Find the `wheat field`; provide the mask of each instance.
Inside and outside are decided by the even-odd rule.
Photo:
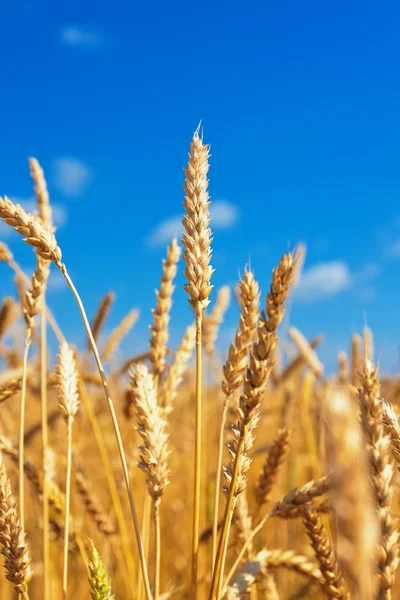
[[[102,335],[114,301],[112,293],[100,298],[97,313],[89,316],[68,271],[68,260],[58,243],[44,174],[36,158],[28,161],[38,206],[35,214],[29,214],[5,196],[0,199],[0,218],[34,249],[36,265],[32,278],[27,277],[5,244],[1,243],[0,258],[16,282],[15,296],[0,299],[0,348],[3,366],[0,377],[0,542],[3,566],[0,578],[0,598],[130,600],[250,598],[254,600],[323,599],[391,600],[400,597],[396,574],[399,560],[398,495],[398,464],[400,460],[400,427],[397,415],[398,380],[380,377],[379,364],[374,362],[373,334],[366,326],[337,357],[337,374],[327,376],[317,351],[322,338],[307,340],[296,327],[289,325],[290,351],[283,362],[279,331],[291,294],[301,278],[305,249],[301,245],[277,258],[274,272],[257,274],[244,267],[232,299],[229,288],[213,289],[212,240],[208,186],[209,147],[196,129],[184,174],[183,240],[171,240],[162,265],[152,315],[147,349],[133,347],[130,356],[117,361],[119,344],[134,326],[139,314],[132,309],[108,337]],[[51,262],[63,276],[79,309],[88,347],[79,351],[61,330],[45,300]],[[176,294],[185,294],[194,314],[178,347],[169,347],[170,311]],[[241,314],[229,350],[221,362],[218,351],[218,335],[227,309],[235,301]],[[59,348],[56,367],[49,357],[49,336],[56,336]],[[183,291],[174,285],[175,275],[183,268],[186,281]]]

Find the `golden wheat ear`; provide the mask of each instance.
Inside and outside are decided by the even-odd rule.
[[[202,399],[202,328],[203,312],[209,304],[209,296],[212,290],[211,279],[213,270],[210,264],[211,256],[211,238],[207,173],[209,168],[209,147],[204,144],[197,128],[190,145],[190,151],[184,186],[185,195],[184,202],[185,214],[182,221],[184,226],[183,243],[185,250],[183,257],[186,265],[185,274],[187,282],[184,287],[189,296],[188,300],[195,312],[196,324],[196,396],[195,419],[195,452],[193,506],[192,541],[191,598],[195,600],[197,596],[200,509],[201,459]]]

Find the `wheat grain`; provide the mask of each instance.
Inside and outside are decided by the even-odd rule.
[[[286,428],[284,428],[279,430],[273,440],[255,486],[254,490],[256,499],[259,506],[260,506],[268,502],[270,493],[276,481],[280,467],[284,461],[289,451],[291,432]]]
[[[16,504],[3,462],[1,454],[0,455],[0,543],[2,547],[1,552],[5,558],[4,566],[7,579],[14,584],[14,588],[21,599],[28,600],[28,584],[31,578],[30,561],[25,541],[25,534],[19,523],[19,520],[17,515]]]
[[[328,535],[321,518],[318,513],[312,510],[306,505],[304,508],[304,516],[303,521],[320,568],[324,581],[323,587],[326,595],[327,600],[350,600],[350,595],[345,581],[339,569]]]
[[[175,288],[173,281],[176,275],[178,262],[180,257],[181,251],[175,237],[168,248],[166,258],[163,262],[163,271],[159,290],[156,291],[156,307],[152,310],[153,318],[153,323],[150,329],[151,334],[150,341],[150,346],[151,362],[156,383],[164,372],[166,361],[168,337],[169,315],[172,304],[172,295]]]

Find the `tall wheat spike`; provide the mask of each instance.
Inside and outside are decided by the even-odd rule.
[[[383,422],[383,401],[381,397],[377,372],[372,362],[368,358],[364,365],[364,370],[361,376],[361,385],[359,391],[359,397],[362,425],[369,450],[369,457],[381,532],[380,549],[378,561],[382,591],[382,599],[391,600],[395,577],[399,562],[399,533],[392,520],[391,507],[394,491],[393,479],[394,473],[393,458],[390,453],[390,437],[385,434]]]
[[[154,594],[155,600],[159,599],[159,582],[161,551],[160,528],[159,512],[161,498],[169,481],[169,474],[168,461],[169,455],[167,427],[163,410],[158,404],[154,374],[150,373],[145,365],[138,365],[131,373],[133,399],[138,427],[138,431],[142,438],[144,444],[140,448],[141,453],[139,467],[145,472],[148,491],[153,501],[156,538],[155,549],[155,567]]]
[[[66,487],[66,513],[65,518],[64,551],[63,586],[63,595],[65,600],[67,596],[68,570],[68,553],[70,508],[71,468],[72,466],[72,429],[74,420],[77,413],[79,404],[78,391],[78,376],[76,364],[73,352],[65,341],[60,347],[58,359],[57,370],[58,406],[67,424],[67,464]]]
[[[350,584],[355,597],[370,600],[376,596],[371,582],[375,571],[374,563],[378,529],[377,519],[372,507],[370,488],[368,476],[367,453],[358,422],[358,416],[354,410],[353,399],[345,388],[340,387],[327,396],[329,424],[327,435],[327,442],[332,471],[332,485],[330,491],[333,512],[337,526],[337,549],[338,561],[342,572]]]
[[[185,274],[187,281],[185,289],[189,296],[189,302],[195,312],[196,324],[196,372],[195,453],[192,543],[191,598],[195,600],[197,596],[197,582],[199,539],[200,494],[201,460],[202,396],[202,326],[203,312],[209,303],[209,297],[212,287],[210,282],[213,270],[210,265],[211,253],[211,238],[209,209],[208,180],[207,181],[209,150],[208,146],[204,144],[197,128],[191,141],[188,165],[185,172],[186,178],[184,186],[185,193],[184,206],[186,213],[183,218],[183,223],[185,230],[183,237],[184,259],[186,266]]]
[[[224,395],[224,400],[219,435],[218,457],[215,488],[212,551],[213,564],[216,556],[219,501],[221,484],[221,477],[225,430],[228,411],[232,396],[242,385],[245,372],[248,365],[248,354],[256,333],[259,316],[259,302],[260,296],[259,287],[252,272],[246,269],[237,287],[237,295],[241,311],[238,329],[237,329],[234,343],[230,345],[227,360],[223,368],[222,388]]]
[[[229,535],[230,526],[237,496],[245,489],[247,481],[246,476],[251,464],[251,459],[248,454],[254,443],[254,432],[259,420],[259,409],[261,400],[273,368],[273,364],[275,349],[278,342],[277,329],[284,315],[284,303],[288,295],[293,273],[293,255],[291,253],[282,256],[277,268],[273,272],[271,287],[266,299],[266,313],[262,313],[257,330],[258,338],[254,343],[250,352],[250,361],[246,373],[243,391],[239,404],[239,421],[233,429],[234,438],[229,447],[231,461],[224,471],[227,483],[224,489],[227,496],[224,517],[224,522],[222,527],[215,561],[210,593],[210,599],[219,598]]]

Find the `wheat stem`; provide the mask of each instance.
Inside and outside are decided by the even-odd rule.
[[[142,542],[140,534],[140,528],[132,489],[129,476],[129,471],[118,422],[113,401],[112,400],[105,374],[100,358],[96,343],[93,337],[84,307],[79,295],[68,273],[65,265],[61,263],[57,263],[57,265],[64,276],[69,287],[77,303],[98,369],[101,377],[104,390],[107,400],[118,447],[123,472],[128,495],[138,549],[140,562],[143,574],[147,600],[151,600],[152,596]]]
[[[19,431],[19,497],[20,519],[21,529],[25,531],[25,517],[24,504],[25,500],[24,495],[24,438],[25,420],[26,398],[27,376],[27,369],[28,357],[31,344],[31,330],[29,327],[26,331],[25,344],[23,358],[22,385],[21,394],[20,412]]]
[[[65,524],[64,541],[64,550],[63,573],[63,600],[66,600],[67,596],[68,570],[68,555],[69,533],[70,500],[71,492],[71,477],[72,455],[72,433],[73,417],[69,417],[67,424],[67,462],[66,485],[66,493],[65,491],[66,499]]]
[[[142,527],[141,531],[146,561],[148,559],[149,549],[150,534],[151,514],[152,502],[151,497],[148,492],[147,487],[145,487],[144,492],[144,500],[142,520]],[[143,600],[144,589],[142,572],[140,569],[138,576],[137,590],[137,594],[138,600]]]
[[[44,594],[44,600],[50,600],[50,570],[49,541],[49,507],[48,496],[47,473],[48,432],[48,413],[47,390],[47,324],[45,303],[43,299],[43,305],[40,316],[41,320],[40,354],[41,384],[41,409],[42,431],[42,452],[43,474],[43,491],[42,495],[43,501],[43,562]]]
[[[154,587],[154,596],[155,600],[158,600],[159,596],[160,589],[160,571],[161,549],[161,541],[160,518],[160,499],[153,501],[154,513],[155,539],[155,564]]]
[[[131,548],[129,542],[129,536],[119,493],[117,488],[109,455],[105,444],[103,435],[94,410],[91,399],[87,392],[82,380],[79,381],[79,392],[91,425],[102,463],[111,497],[120,534],[121,545],[128,570],[128,577],[131,594],[134,599],[135,593],[133,585],[133,581],[135,570],[135,565]]]

